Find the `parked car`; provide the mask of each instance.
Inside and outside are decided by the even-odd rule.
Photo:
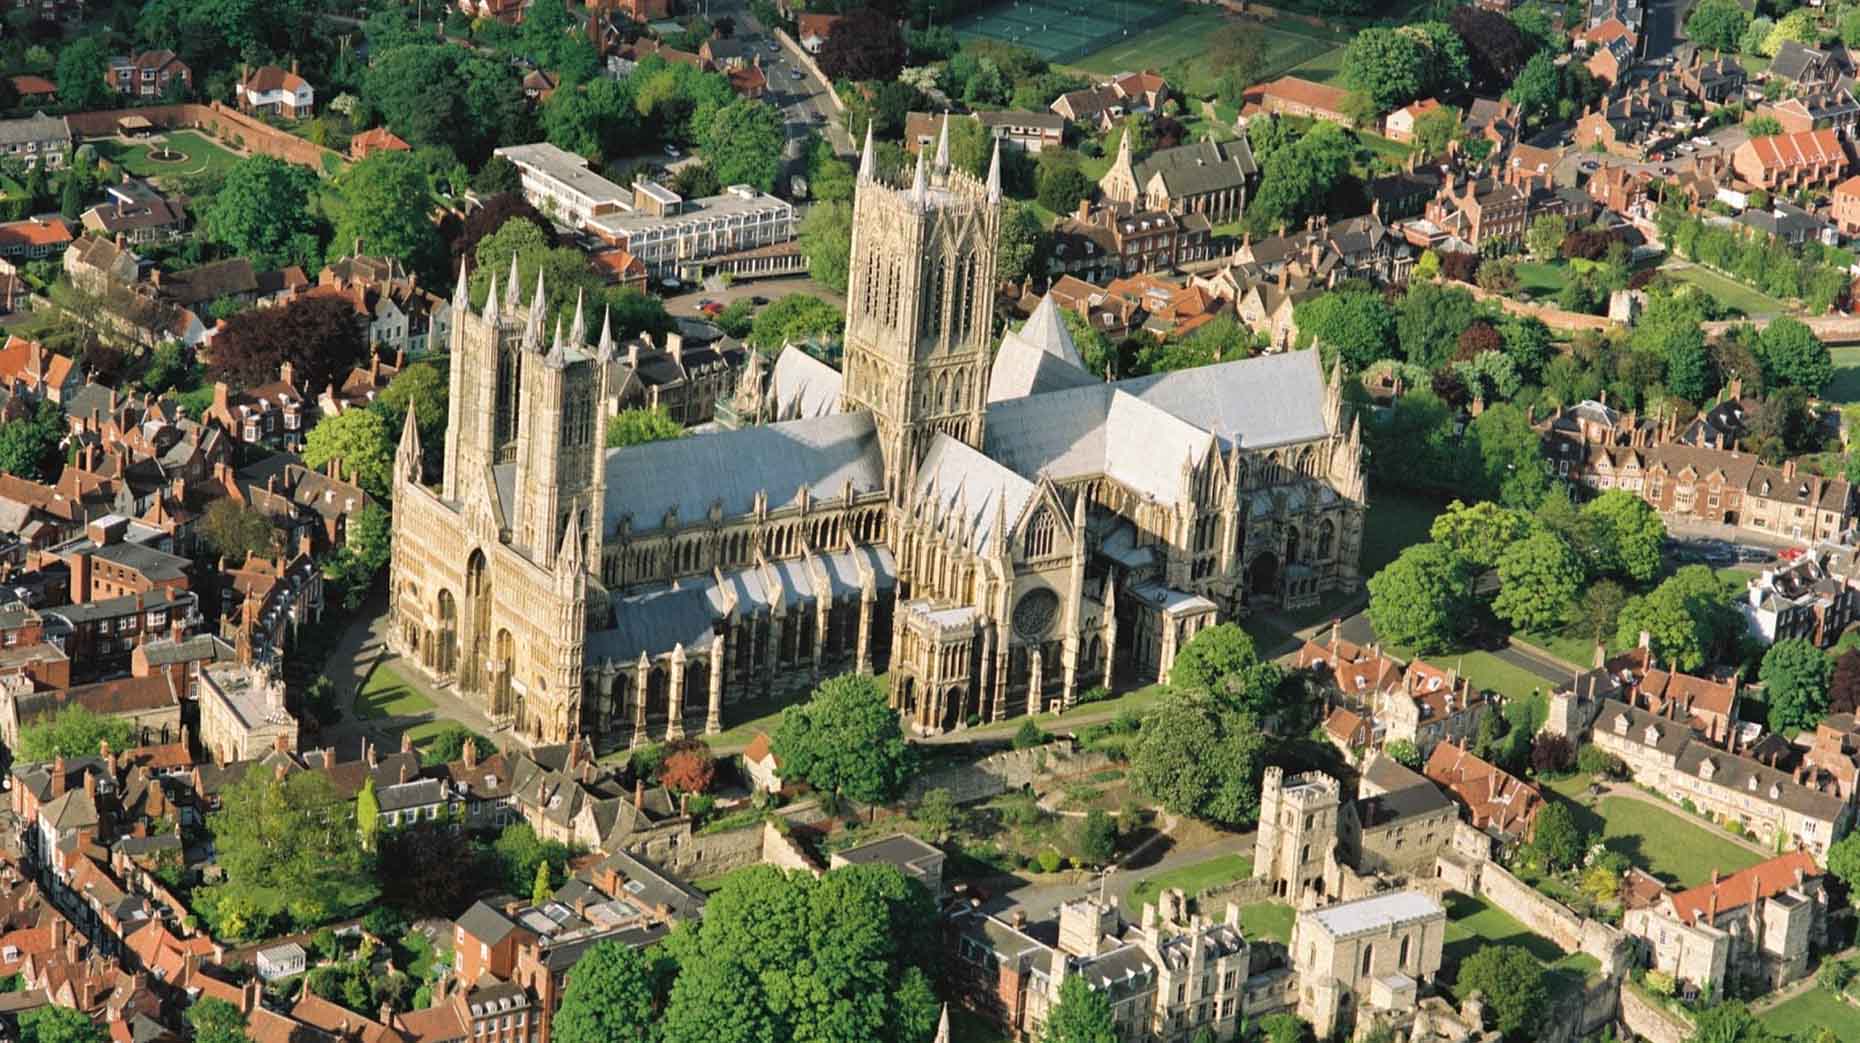
[[[1779,551],[1777,555],[1778,559],[1784,562],[1791,562],[1797,559],[1804,553],[1804,549],[1799,547],[1788,547]]]
[[[1739,561],[1749,563],[1761,563],[1769,561],[1772,556],[1771,552],[1765,548],[1748,546],[1739,546],[1736,551],[1736,556]]]
[[[669,157],[676,159],[682,157],[682,151],[676,146],[672,144],[668,144],[664,146],[664,153]]]
[[[714,317],[719,315],[726,310],[726,306],[722,302],[714,301],[707,301],[700,305],[700,311],[708,316]]]
[[[769,298],[759,295],[757,295],[750,298],[752,304],[757,307],[763,307],[770,303]]]

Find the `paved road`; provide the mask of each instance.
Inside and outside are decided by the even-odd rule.
[[[831,85],[808,73],[797,52],[787,49],[771,52],[767,45],[775,40],[773,32],[762,26],[745,6],[718,4],[713,6],[713,16],[727,13],[736,20],[737,38],[752,43],[762,57],[769,84],[766,100],[782,110],[791,152],[810,130],[817,130],[825,136],[839,155],[848,156],[855,154],[856,146],[840,124],[835,121],[835,113],[830,100]],[[798,166],[798,155],[790,154],[791,169]]]
[[[837,308],[844,308],[844,298],[806,275],[777,278],[735,281],[731,286],[719,291],[711,291],[700,288],[662,298],[668,313],[674,316],[698,316],[697,308],[702,301],[713,300],[728,304],[740,299],[762,296],[772,301],[793,293],[803,293],[823,300]]]

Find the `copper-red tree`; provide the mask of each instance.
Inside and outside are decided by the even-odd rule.
[[[249,309],[230,317],[207,349],[209,377],[236,387],[250,387],[278,380],[281,363],[292,363],[294,384],[315,394],[366,357],[366,341],[353,299],[332,294],[318,294],[299,298],[281,307]]]
[[[667,788],[684,793],[702,793],[709,789],[715,778],[716,762],[708,746],[699,740],[680,740],[669,746],[659,772],[659,779]]]

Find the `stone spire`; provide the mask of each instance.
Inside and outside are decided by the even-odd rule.
[[[996,139],[992,157],[986,181],[987,200],[992,203],[998,203],[1002,200],[1001,177],[1001,144],[1000,139]]]
[[[494,326],[500,321],[498,282],[497,274],[493,272],[490,277],[486,301],[482,313],[485,322]]]
[[[942,1009],[937,1029],[932,1043],[951,1043],[952,1039],[949,1018],[948,1006],[945,1002]]]
[[[451,303],[454,309],[468,310],[469,306],[468,297],[468,289],[467,266],[465,258],[461,257],[457,282]]]
[[[417,484],[421,477],[422,449],[418,433],[416,419],[417,404],[411,397],[408,402],[397,454],[397,465],[401,473],[409,484]]]
[[[542,270],[539,268],[536,290],[528,315],[523,345],[526,350],[542,351],[543,323],[543,316],[546,300]]]
[[[612,339],[610,315],[611,308],[607,305],[603,312],[603,321],[597,349],[597,354],[602,362],[612,361],[614,350],[614,344]]]
[[[913,202],[919,206],[927,204],[928,190],[926,158],[924,152],[920,149],[918,153],[911,198]]]
[[[578,290],[576,311],[570,328],[569,342],[572,346],[579,347],[585,346],[586,340],[586,331],[584,315],[584,290]]]
[[[506,297],[503,303],[503,308],[506,314],[514,315],[520,303],[518,286],[520,279],[516,255],[513,251],[510,268],[506,282]]]
[[[868,181],[876,178],[876,162],[872,123],[869,119],[858,176],[859,181]]]
[[[949,135],[950,119],[948,111],[943,114],[933,172],[939,176],[947,174],[950,165],[949,154]]]

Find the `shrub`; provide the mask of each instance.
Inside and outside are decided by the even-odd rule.
[[[1049,737],[1030,717],[1022,721],[1013,738],[1012,743],[1013,748],[1018,750],[1036,747],[1044,744]]]
[[[1622,767],[1621,762],[1617,758],[1596,746],[1588,745],[1581,748],[1577,756],[1577,766],[1579,770],[1592,776],[1613,778],[1618,776]]]
[[[1060,869],[1063,861],[1062,856],[1055,850],[1050,847],[1041,851],[1038,856],[1038,864],[1041,870],[1046,873],[1054,873]]]
[[[1108,700],[1114,695],[1109,689],[1103,686],[1094,686],[1077,695],[1076,700],[1076,705],[1081,705]]]
[[[1673,976],[1656,970],[1650,970],[1646,973],[1644,983],[1649,991],[1664,997],[1670,997],[1674,995],[1676,982]]]
[[[1698,810],[1695,804],[1688,798],[1682,798],[1680,802],[1681,807],[1686,811],[1690,813],[1697,814]]]
[[[1854,978],[1857,970],[1853,961],[1830,960],[1824,962],[1818,973],[1817,980],[1822,987],[1837,993],[1843,991]]]

